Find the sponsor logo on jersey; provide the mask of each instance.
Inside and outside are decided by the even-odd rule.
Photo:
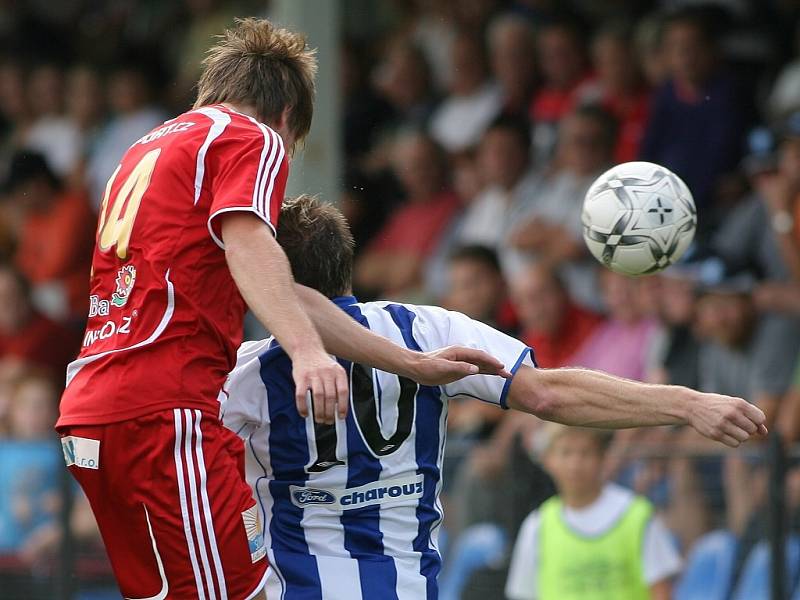
[[[340,511],[351,510],[368,506],[400,504],[421,498],[424,490],[422,474],[378,481],[358,487],[343,489],[323,489],[290,485],[290,496],[294,505],[305,509],[310,506],[318,506]]]
[[[118,270],[116,281],[116,290],[112,295],[111,304],[117,307],[123,307],[127,302],[136,280],[136,268],[132,265],[126,265]]]
[[[305,488],[293,491],[292,495],[296,504],[302,506],[313,504],[332,504],[336,502],[336,497],[331,493],[325,490],[310,488]]]
[[[263,524],[261,520],[257,505],[256,504],[241,513],[247,538],[249,550],[251,555],[251,562],[254,563],[264,557],[266,553],[263,531]]]
[[[67,467],[75,465],[80,468],[94,469],[95,470],[99,469],[99,453],[100,441],[92,439],[75,436],[66,436],[61,439],[62,449]]]
[[[110,313],[110,304],[109,300],[101,299],[98,295],[90,295],[90,306],[88,316],[90,318],[97,316],[108,316]]]

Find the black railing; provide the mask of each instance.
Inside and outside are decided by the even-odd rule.
[[[786,562],[785,558],[786,532],[788,525],[786,506],[786,488],[785,483],[787,467],[787,457],[781,437],[778,432],[772,432],[770,437],[767,455],[769,468],[768,534],[772,556],[770,578],[772,600],[784,600],[788,598],[786,586]]]

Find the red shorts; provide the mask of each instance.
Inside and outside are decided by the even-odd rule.
[[[267,571],[262,526],[257,508],[244,475],[244,450],[242,441],[219,422],[195,409],[175,409],[155,413],[136,419],[103,425],[65,427],[60,431],[66,460],[70,470],[87,495],[97,521],[121,592],[126,599],[173,600],[245,600],[255,595],[262,587]]]

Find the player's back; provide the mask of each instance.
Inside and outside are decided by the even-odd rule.
[[[108,183],[102,205],[92,268],[89,318],[80,356],[68,369],[68,386],[62,400],[60,425],[95,424],[127,419],[178,405],[214,414],[216,395],[235,359],[245,305],[227,269],[217,215],[234,210],[251,211],[272,226],[280,203],[270,199],[282,195],[287,170],[280,136],[250,118],[219,105],[190,111],[154,129],[130,146]]]
[[[445,438],[447,397],[465,393],[502,405],[506,388],[501,377],[475,376],[445,387],[422,386],[404,378],[340,360],[350,375],[351,402],[347,418],[332,425],[314,424],[312,416],[301,418],[295,408],[290,359],[274,340],[243,344],[223,398],[224,423],[245,439],[248,446],[247,475],[266,522],[266,545],[275,574],[268,584],[268,593],[316,591],[325,600],[368,598],[431,598],[436,596],[436,580],[441,562],[437,547],[437,532],[442,516],[438,497],[441,486],[441,464]],[[409,349],[426,351],[456,343],[478,345],[514,365],[529,355],[524,345],[462,315],[435,308],[386,303],[357,304],[353,297],[342,297],[334,301],[361,324]]]

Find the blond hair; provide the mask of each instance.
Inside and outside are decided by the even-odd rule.
[[[223,102],[253,105],[256,109],[259,119],[268,124],[278,123],[285,109],[289,109],[288,126],[298,140],[302,140],[310,129],[315,91],[314,79],[317,70],[316,51],[307,47],[305,36],[276,26],[266,19],[246,18],[235,20],[235,26],[220,36],[218,43],[211,48],[203,62],[203,72],[198,82],[195,108]]]

